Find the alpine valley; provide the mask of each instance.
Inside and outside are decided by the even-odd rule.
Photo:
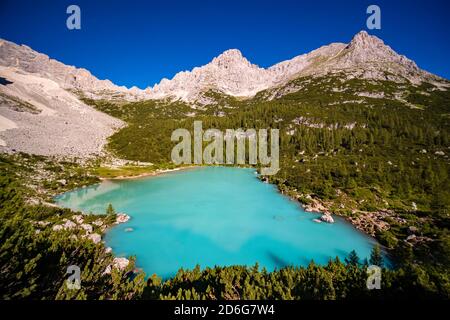
[[[415,62],[397,53],[380,39],[362,30],[347,43],[333,43],[266,68],[251,64],[238,49],[227,50],[207,64],[178,74],[146,89],[120,87],[107,80],[99,80],[87,70],[66,65],[28,47],[0,39],[0,218],[0,290],[2,299],[72,299],[343,299],[450,298],[450,158],[450,81],[420,69]],[[194,121],[202,121],[203,129],[252,128],[275,128],[280,130],[280,170],[273,176],[258,176],[261,180],[276,185],[279,191],[309,211],[342,217],[363,232],[375,238],[382,245],[374,247],[369,261],[360,259],[353,250],[344,261],[333,257],[324,266],[311,262],[307,267],[288,266],[272,271],[253,266],[211,266],[204,269],[180,270],[174,277],[163,281],[158,275],[146,275],[135,267],[135,258],[116,257],[101,241],[109,227],[128,220],[128,215],[117,213],[111,205],[104,214],[86,214],[57,206],[53,197],[64,192],[94,184],[106,179],[154,175],[179,168],[171,162],[171,134],[177,127],[192,130]],[[84,284],[80,290],[68,290],[65,284],[67,264],[82,266]],[[366,286],[368,264],[380,265],[383,271],[381,290],[368,290]],[[391,265],[383,262],[385,252]]]

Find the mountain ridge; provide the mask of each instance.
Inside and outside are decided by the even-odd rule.
[[[25,45],[18,45],[12,42],[0,39],[0,66],[13,67],[31,73],[37,73],[60,84],[62,88],[80,93],[89,98],[98,99],[134,101],[157,99],[179,100],[190,103],[205,104],[208,100],[203,96],[204,91],[212,90],[235,97],[248,98],[255,96],[259,92],[285,84],[296,77],[307,75],[320,76],[341,71],[348,72],[350,77],[360,77],[368,79],[387,80],[398,82],[410,81],[414,83],[429,82],[440,83],[444,79],[419,68],[415,62],[397,53],[376,36],[370,35],[364,30],[355,35],[348,44],[338,42],[325,45],[311,51],[277,63],[267,68],[264,68],[252,63],[237,49],[228,49],[203,66],[195,67],[191,70],[178,72],[171,80],[164,78],[152,87],[143,88],[118,86],[109,80],[99,80],[86,69],[66,65],[32,49]]]
[[[371,36],[365,31],[360,31],[348,44],[340,43],[330,43],[312,51],[278,63],[267,68],[262,68],[249,62],[238,49],[229,49],[204,66],[194,68],[192,71],[184,71],[177,74],[170,80],[164,79],[153,87],[146,89],[153,98],[170,98],[187,102],[202,102],[201,95],[205,89],[212,89],[225,94],[237,97],[252,97],[258,92],[285,84],[296,77],[304,75],[320,76],[343,71],[349,72],[350,77],[360,77],[368,79],[387,80],[398,82],[408,81],[418,84],[422,82],[440,82],[444,79],[418,68],[415,62],[397,53],[376,36]]]

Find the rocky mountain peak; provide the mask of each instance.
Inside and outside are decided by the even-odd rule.
[[[424,80],[428,81],[437,78],[418,68],[415,62],[402,55],[399,54],[377,37],[369,34],[365,31],[361,31],[355,35],[351,41],[339,55],[324,65],[326,70],[343,70],[350,71],[354,75],[365,78],[387,80],[403,82],[407,79],[414,83],[418,83]]]
[[[369,49],[373,47],[375,47],[384,46],[384,42],[376,36],[370,35],[365,31],[363,30],[356,34],[351,41],[348,46],[350,48],[355,48],[355,47],[363,49]]]
[[[243,57],[243,56],[240,50],[236,49],[230,49],[226,50],[221,54],[218,57],[214,58],[218,60],[225,59],[242,59]]]
[[[165,80],[148,91],[154,98],[168,97],[193,102],[202,100],[202,92],[213,90],[234,96],[245,97],[250,97],[262,90],[276,87],[287,83],[292,79],[302,76],[323,76],[327,74],[344,72],[349,78],[356,77],[403,82],[407,80],[417,83],[424,81],[434,81],[436,77],[418,68],[414,62],[402,55],[398,54],[377,37],[369,34],[365,31],[359,31],[348,44],[338,43],[333,43],[310,52],[279,63],[266,69],[250,63],[238,49],[227,50],[215,58],[208,64],[186,72],[180,72],[171,80]]]
[[[230,49],[225,51],[221,54],[215,58],[213,59],[211,63],[219,67],[227,69],[228,68],[232,68],[238,66],[251,66],[251,64],[242,54],[240,50],[236,49]]]

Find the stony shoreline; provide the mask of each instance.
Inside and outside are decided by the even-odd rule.
[[[279,190],[283,194],[287,195],[294,201],[300,202],[303,208],[306,212],[323,214],[320,220],[315,219],[323,222],[328,216],[332,219],[332,214],[343,218],[357,229],[370,236],[375,237],[378,230],[382,231],[389,230],[390,226],[384,219],[388,217],[396,219],[395,214],[390,210],[382,210],[374,212],[369,212],[352,209],[353,214],[360,213],[355,217],[351,217],[343,215],[338,212],[332,212],[329,204],[320,199],[311,197],[310,195],[303,195],[291,190],[287,194]],[[306,198],[311,203],[305,204],[300,201],[302,197]],[[331,221],[325,221],[326,222],[332,222]]]

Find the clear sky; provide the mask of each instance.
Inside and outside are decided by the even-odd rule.
[[[416,61],[419,67],[450,79],[450,38],[450,0],[407,1],[349,0],[334,1],[240,0],[215,1],[137,0],[120,1],[116,0],[0,0],[0,37],[21,44],[25,44],[64,63],[86,68],[100,79],[109,79],[119,85],[146,87],[159,82],[162,77],[171,78],[178,72],[208,63],[212,58],[227,49],[238,48],[253,63],[266,67],[333,42],[349,42],[354,34],[366,28],[366,7],[372,3],[381,7],[381,30],[367,31],[378,36],[398,52]],[[81,30],[68,30],[66,26],[66,7],[72,3],[81,7]]]

